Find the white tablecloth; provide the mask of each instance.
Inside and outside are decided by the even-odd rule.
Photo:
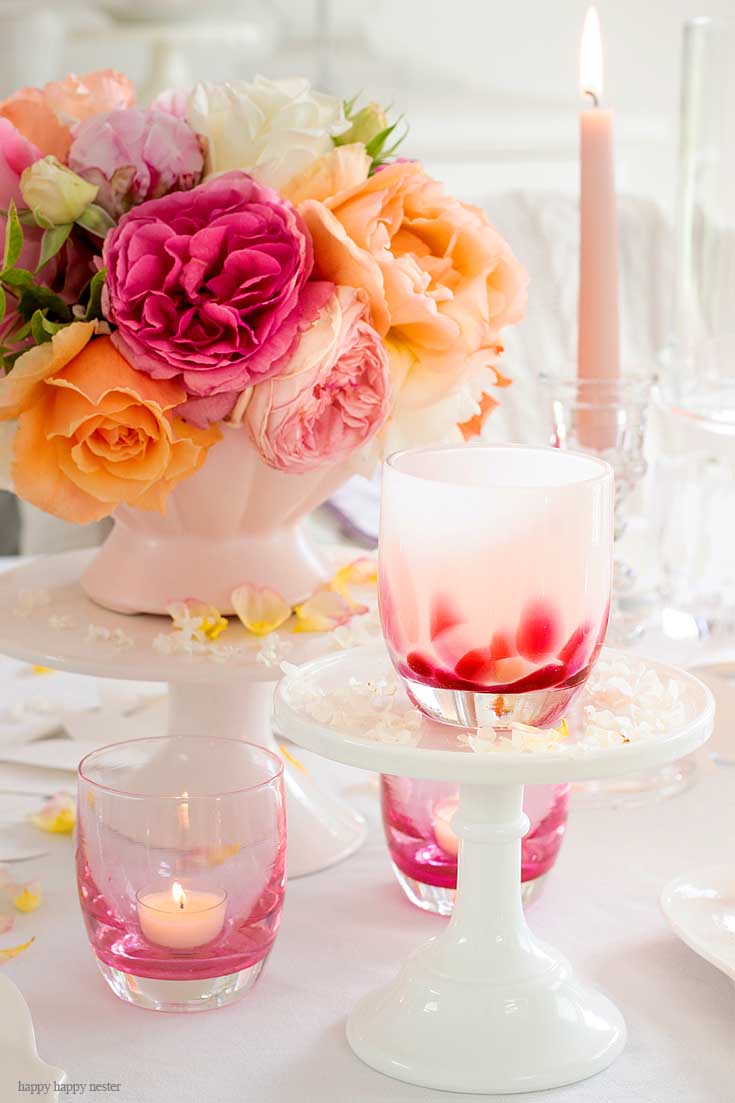
[[[75,898],[72,841],[49,836],[52,855],[31,866],[44,883],[44,908],[22,919],[17,929],[38,935],[35,946],[5,967],[29,1001],[42,1058],[67,1070],[70,1081],[120,1083],[120,1091],[94,1097],[129,1103],[436,1103],[469,1098],[407,1086],[372,1071],[351,1054],[344,1035],[344,1016],[363,993],[387,980],[407,953],[446,922],[412,908],[393,881],[378,816],[377,785],[371,776],[302,755],[304,761],[338,785],[370,817],[371,829],[365,848],[340,866],[289,884],[281,929],[269,962],[256,987],[236,1006],[196,1016],[157,1015],[119,1003],[96,970]],[[668,879],[689,869],[733,858],[734,768],[713,765],[705,750],[699,784],[674,800],[635,810],[574,810],[558,863],[530,917],[536,931],[568,954],[579,973],[608,992],[625,1013],[629,1030],[628,1048],[607,1072],[575,1086],[528,1097],[550,1103],[731,1103],[734,1094],[733,1029],[735,998],[730,981],[677,941],[659,912],[659,892]],[[722,685],[716,746],[732,749],[735,689]]]

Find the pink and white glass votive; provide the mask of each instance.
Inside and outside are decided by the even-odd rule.
[[[413,702],[429,717],[465,727],[507,729],[516,721],[545,727],[560,719],[589,674],[603,642],[610,608],[613,524],[613,472],[608,463],[594,456],[519,446],[464,445],[399,452],[388,459],[384,467],[379,555],[379,599],[383,630],[393,662]]]
[[[84,758],[79,766],[77,871],[79,895],[87,932],[102,973],[119,998],[145,1008],[170,1011],[195,1011],[229,1004],[253,986],[271,950],[278,929],[286,880],[286,821],[281,759],[267,750],[239,740],[192,736],[180,736],[124,742],[98,750]]]
[[[410,900],[421,909],[449,916],[453,910],[457,878],[458,839],[451,824],[458,807],[458,787],[455,783],[381,775],[381,796],[383,824],[391,860],[397,880]],[[555,863],[566,828],[570,788],[568,784],[526,786],[524,792],[524,810],[530,821],[530,829],[522,841],[521,880],[524,903],[528,904],[539,895],[546,875]]]

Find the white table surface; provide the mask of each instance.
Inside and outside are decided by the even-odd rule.
[[[394,882],[380,825],[376,781],[367,774],[295,752],[309,767],[343,790],[369,818],[371,827],[365,848],[342,865],[289,884],[280,932],[269,962],[257,986],[238,1005],[196,1016],[157,1015],[119,1003],[96,970],[76,901],[72,840],[44,835],[51,855],[17,869],[20,877],[40,876],[46,898],[37,913],[19,917],[13,936],[3,936],[3,946],[35,933],[36,942],[25,954],[2,967],[23,991],[32,1011],[41,1058],[67,1069],[69,1082],[111,1082],[121,1089],[93,1097],[129,1103],[436,1103],[471,1098],[412,1087],[381,1076],[354,1058],[344,1037],[344,1018],[361,994],[385,982],[420,940],[435,933],[446,920],[423,914],[410,905]],[[624,1012],[630,1033],[626,1051],[606,1072],[576,1086],[527,1096],[548,1103],[729,1103],[733,1100],[735,993],[728,979],[685,947],[669,930],[659,910],[659,893],[669,879],[690,869],[733,859],[735,767],[713,765],[710,750],[735,751],[735,684],[709,679],[719,698],[715,739],[698,755],[702,773],[696,786],[673,800],[632,810],[573,809],[559,860],[530,916],[535,931],[571,957],[578,973],[606,991]],[[0,766],[0,786],[18,779],[18,768]]]

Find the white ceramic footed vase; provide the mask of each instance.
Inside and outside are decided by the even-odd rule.
[[[233,613],[230,594],[244,582],[276,589],[292,605],[311,595],[333,573],[320,550],[304,533],[299,522],[333,493],[357,468],[351,460],[302,474],[283,473],[264,465],[245,428],[222,425],[222,440],[211,448],[202,469],[178,485],[169,496],[165,516],[124,506],[114,511],[114,529],[81,578],[87,595],[104,607],[120,613],[164,613],[170,602],[191,597],[213,604],[224,614]]]

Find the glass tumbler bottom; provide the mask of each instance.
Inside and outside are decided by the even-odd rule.
[[[577,675],[566,684],[543,688],[543,669],[526,679],[526,684],[517,683],[517,690],[511,685],[508,692],[484,692],[436,687],[410,678],[403,673],[401,677],[411,700],[423,713],[440,722],[467,728],[493,727],[499,730],[509,730],[514,722],[545,726],[550,726],[564,715],[587,674],[587,669]],[[538,689],[531,683],[534,677],[538,685]]]
[[[425,911],[443,916],[452,916],[456,893],[455,889],[428,884],[407,875],[394,863],[392,863],[395,876],[411,903]],[[541,896],[547,876],[546,872],[530,880],[522,882],[521,891],[523,905],[527,907]]]
[[[231,974],[213,978],[189,980],[164,980],[135,976],[108,965],[97,958],[99,968],[113,992],[122,1000],[144,1009],[169,1012],[190,1013],[208,1010],[226,1006],[238,1000],[256,983],[265,963],[265,958],[248,967]]]

